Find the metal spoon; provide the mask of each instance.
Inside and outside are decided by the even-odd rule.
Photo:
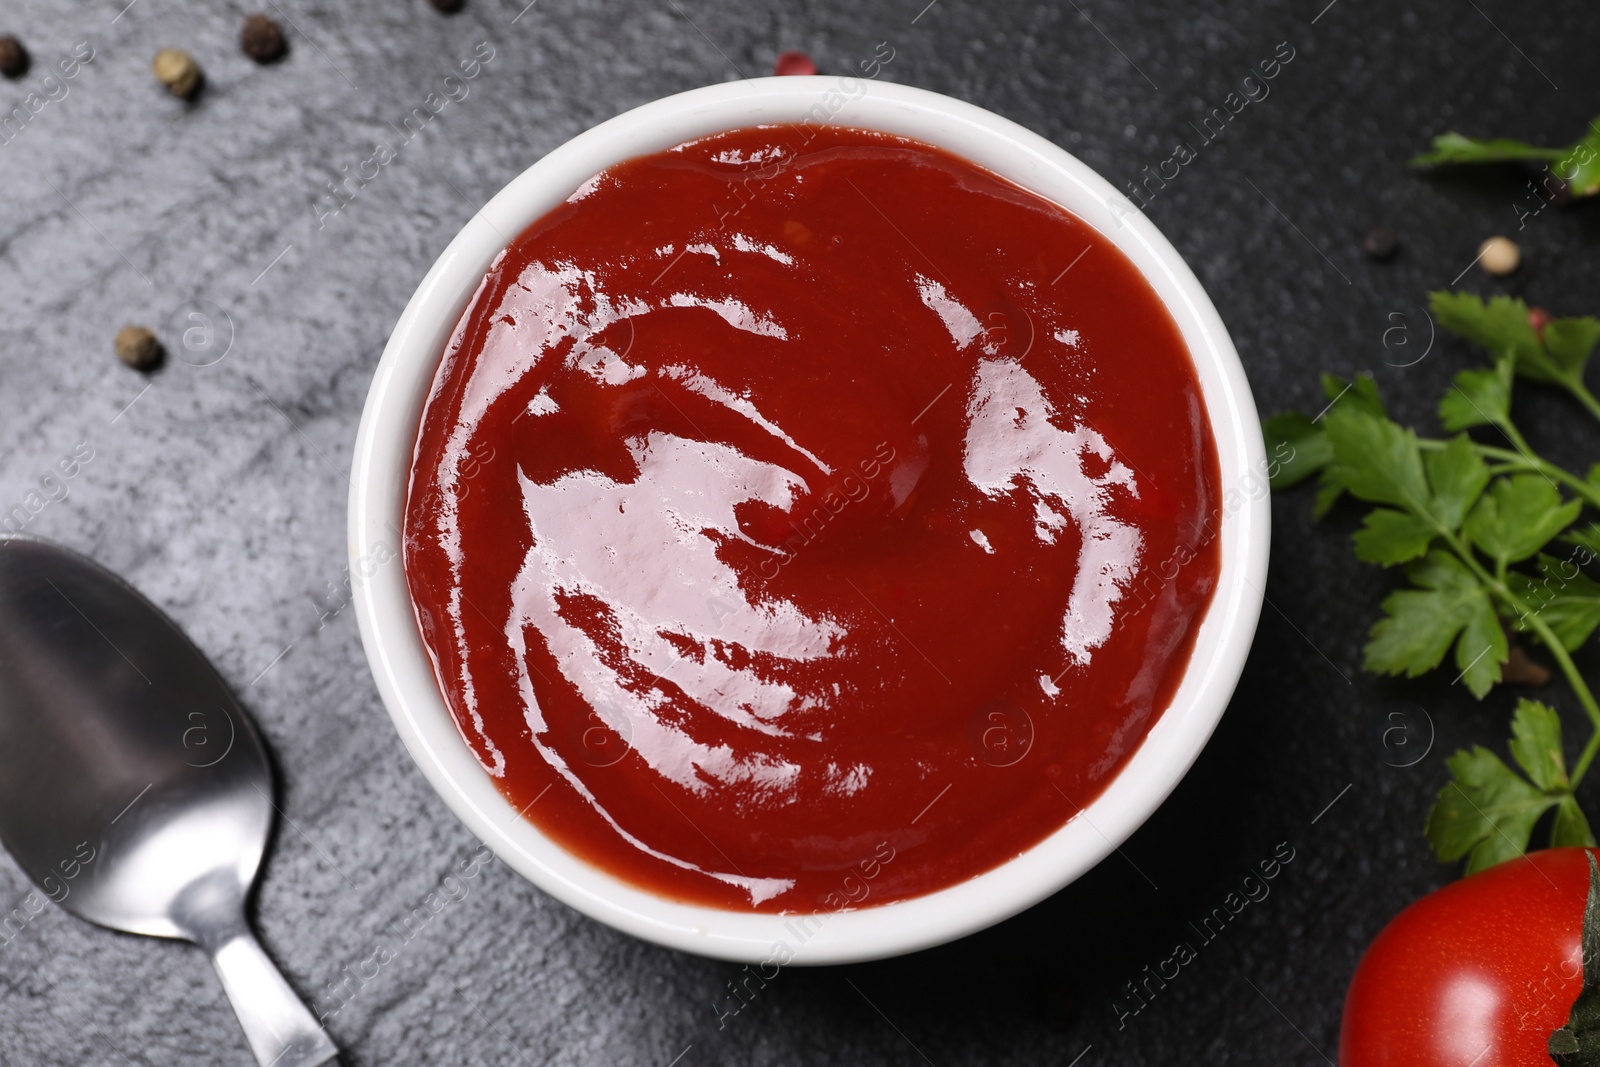
[[[204,656],[160,610],[111,572],[64,548],[29,538],[0,537],[0,838],[23,870],[53,900],[84,919],[130,933],[189,940],[208,951],[260,1065],[312,1067],[338,1055],[331,1041],[255,940],[243,908],[259,866],[274,812],[267,755],[253,725]]]

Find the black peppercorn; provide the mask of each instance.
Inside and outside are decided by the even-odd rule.
[[[1362,251],[1371,259],[1381,261],[1391,258],[1398,249],[1398,240],[1394,231],[1386,227],[1379,227],[1373,229],[1366,234],[1361,243]]]
[[[9,79],[17,79],[26,74],[30,65],[30,56],[26,49],[16,37],[11,35],[0,35],[0,74]]]
[[[258,13],[246,17],[241,32],[241,46],[246,55],[259,64],[269,64],[279,59],[287,52],[287,44],[280,26],[266,15]]]

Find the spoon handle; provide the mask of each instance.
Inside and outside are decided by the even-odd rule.
[[[251,933],[243,924],[225,940],[209,949],[213,963],[259,1064],[263,1067],[315,1067],[333,1060],[339,1052],[312,1013],[306,1008]]]

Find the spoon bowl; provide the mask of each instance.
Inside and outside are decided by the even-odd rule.
[[[38,539],[0,537],[0,839],[26,874],[55,902],[84,919],[123,932],[192,941],[210,953],[258,1061],[276,1067],[314,1067],[337,1055],[331,1041],[258,945],[245,920],[244,907],[261,861],[275,809],[268,755],[254,726],[209,662],[166,615],[121,579],[81,555]]]

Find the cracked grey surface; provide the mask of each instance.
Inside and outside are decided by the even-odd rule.
[[[260,69],[237,50],[241,6],[185,0],[7,0],[0,21],[33,51],[33,71],[0,87],[0,119],[34,91],[56,95],[0,146],[0,510],[27,507],[26,529],[93,554],[172,613],[235,687],[276,754],[282,811],[254,909],[264,943],[328,1024],[351,1064],[1025,1064],[1318,1063],[1335,1054],[1341,996],[1362,947],[1403,903],[1442,881],[1418,829],[1454,747],[1502,738],[1509,695],[1478,704],[1440,678],[1401,686],[1359,672],[1360,646],[1387,580],[1348,551],[1349,514],[1315,530],[1304,494],[1277,499],[1274,563],[1256,649],[1223,726],[1173,798],[1122,850],[1073,886],[999,928],[914,957],[855,967],[786,971],[720,1027],[717,1008],[739,968],[658,949],[592,923],[492,864],[340,1006],[334,991],[476,845],[409,762],[377,698],[343,592],[349,457],[366,386],[393,323],[423,272],[476,207],[542,154],[601,119],[670,92],[769,69],[778,50],[808,49],[826,72],[845,72],[883,40],[897,50],[883,77],[947,93],[997,111],[1060,143],[1120,185],[1152,166],[1283,40],[1297,49],[1265,100],[1250,105],[1149,207],[1212,294],[1237,343],[1263,411],[1318,406],[1317,372],[1374,370],[1400,416],[1421,421],[1466,352],[1444,341],[1414,368],[1386,368],[1383,333],[1466,266],[1483,236],[1515,231],[1521,179],[1504,172],[1419,178],[1402,167],[1428,136],[1447,128],[1564,143],[1600,108],[1593,13],[1583,3],[1375,6],[1346,1],[1134,5],[673,1],[660,6],[584,0],[475,0],[449,18],[418,0],[266,0],[290,35],[288,59]],[[247,1064],[250,1054],[203,956],[187,946],[109,934],[47,907],[0,947],[0,1062],[7,1064]],[[1524,270],[1502,284],[1468,271],[1463,287],[1518,293],[1562,313],[1596,312],[1600,215],[1591,204],[1527,221]],[[1252,905],[1121,1029],[1111,1003],[1283,840],[1297,850],[1265,901]],[[170,316],[193,297],[224,307],[234,328],[228,356],[207,368],[172,361],[147,379],[116,362],[109,339],[125,321],[151,324],[176,348]],[[319,222],[314,204],[483,40],[496,49],[484,72],[342,210]],[[1423,704],[1438,729],[1430,755],[1409,769],[1386,767],[1371,730],[1398,700]],[[1528,401],[1538,446],[1573,463],[1592,453],[1593,431],[1557,401]],[[168,44],[193,52],[208,80],[194,104],[172,100],[150,78],[149,57]],[[1392,265],[1361,260],[1359,235],[1380,222],[1396,226],[1405,248]],[[82,442],[95,457],[34,515],[43,476]],[[96,52],[61,94],[42,80],[81,41]],[[8,858],[0,858],[0,909],[17,908],[30,889]]]

